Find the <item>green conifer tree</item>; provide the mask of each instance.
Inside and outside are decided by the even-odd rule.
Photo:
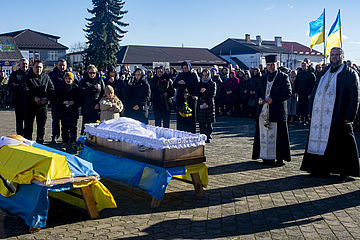
[[[123,17],[127,12],[122,10],[125,3],[123,0],[92,0],[94,8],[87,11],[95,16],[85,19],[89,21],[84,30],[86,35],[88,47],[85,51],[85,55],[84,62],[85,66],[92,64],[104,70],[113,67],[117,67],[117,59],[116,55],[120,49],[119,43],[127,31],[120,28],[128,26],[128,24],[121,21]]]

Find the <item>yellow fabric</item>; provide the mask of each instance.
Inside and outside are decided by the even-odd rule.
[[[115,201],[112,195],[108,189],[100,182],[95,179],[88,182],[83,182],[73,183],[74,189],[69,190],[77,195],[77,196],[70,195],[65,192],[57,192],[49,191],[49,196],[54,198],[59,199],[70,204],[81,208],[86,209],[86,206],[82,196],[80,188],[86,186],[90,186],[97,209],[100,213],[100,211],[106,208],[116,208],[117,206]]]
[[[204,187],[207,187],[208,183],[208,169],[204,162],[199,164],[187,165],[185,167],[185,171],[186,171],[185,175],[175,175],[174,177],[187,180],[192,181],[191,174],[194,173],[199,173],[201,181]]]
[[[341,27],[339,27],[339,30],[328,36],[326,43],[325,52],[325,57],[329,56],[330,54],[331,49],[334,47],[341,47]]]
[[[65,156],[54,153],[27,145],[15,145],[11,146],[4,146],[0,148],[0,174],[14,184],[31,184],[31,181],[36,179],[43,182],[43,181],[67,178],[71,178],[71,171]],[[3,184],[0,184],[0,194],[6,197],[13,195],[13,194],[9,192]]]
[[[324,31],[322,31],[322,32],[318,34],[311,37],[310,38],[311,43],[310,47],[310,51],[312,51],[313,46],[319,44],[323,43],[324,41]]]

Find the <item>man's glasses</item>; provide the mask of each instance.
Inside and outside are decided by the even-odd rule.
[[[96,74],[96,72],[89,72],[90,75]]]

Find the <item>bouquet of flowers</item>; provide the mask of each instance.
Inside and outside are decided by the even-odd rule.
[[[187,99],[185,98],[184,104],[181,108],[179,112],[179,115],[182,117],[188,117],[192,116],[192,109],[189,107]],[[187,96],[189,95],[187,87],[184,91],[184,97],[185,95]]]

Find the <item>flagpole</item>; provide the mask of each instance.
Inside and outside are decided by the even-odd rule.
[[[340,9],[339,10],[339,24],[340,38],[340,43],[342,49],[342,26],[341,22]]]

